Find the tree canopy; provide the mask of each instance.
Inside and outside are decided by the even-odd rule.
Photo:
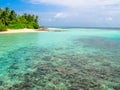
[[[0,31],[3,31],[9,29],[18,29],[27,28],[31,28],[35,29],[39,28],[38,20],[38,16],[25,13],[22,15],[18,15],[14,10],[10,10],[7,6],[5,9],[0,8]]]

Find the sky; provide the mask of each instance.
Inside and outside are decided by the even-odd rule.
[[[23,13],[27,13],[34,14],[39,16],[39,24],[44,26],[48,26],[61,27],[61,26],[68,27],[120,27],[120,0],[0,0],[0,8],[3,8],[8,7],[11,9],[15,10],[18,14],[22,15]]]

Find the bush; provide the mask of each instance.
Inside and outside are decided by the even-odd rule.
[[[11,29],[23,29],[23,28],[38,29],[39,27],[38,20],[38,16],[29,14],[26,14],[26,13],[22,15],[18,15],[14,10],[10,10],[7,6],[6,8],[2,10],[1,8],[0,19],[0,31],[4,31],[8,29],[6,28]],[[7,13],[8,12],[10,13]]]
[[[38,29],[39,27],[40,26],[36,23],[33,23],[33,25],[34,29]]]
[[[32,22],[30,24],[29,22],[26,26],[27,28],[34,29],[38,29],[39,27],[40,26],[36,23]]]
[[[7,28],[4,24],[0,23],[0,31],[7,31]]]
[[[33,25],[30,23],[25,26],[30,29],[34,29]]]
[[[25,24],[17,23],[15,24],[9,24],[8,27],[10,29],[21,29],[25,28]]]

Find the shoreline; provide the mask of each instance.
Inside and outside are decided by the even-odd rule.
[[[6,31],[1,31],[0,34],[6,34],[19,33],[28,33],[41,32],[49,32],[49,30],[45,30],[35,29],[30,29],[24,28],[26,29],[9,29]]]

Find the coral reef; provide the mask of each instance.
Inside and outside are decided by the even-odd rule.
[[[108,47],[108,42],[113,42],[108,40],[110,39],[96,38],[97,39],[91,38],[87,38],[81,39],[83,38],[74,40],[72,45],[70,45],[65,48],[61,46],[62,47],[54,48],[46,48],[34,46],[30,47],[23,47],[9,52],[1,57],[0,56],[1,63],[5,66],[0,66],[2,68],[0,71],[4,73],[1,74],[0,83],[0,90],[119,90],[120,88],[120,55],[120,46],[120,42],[116,42],[112,43]],[[92,40],[102,40],[98,43],[100,44],[94,42],[94,43],[89,42]],[[82,44],[79,43],[82,42]]]

